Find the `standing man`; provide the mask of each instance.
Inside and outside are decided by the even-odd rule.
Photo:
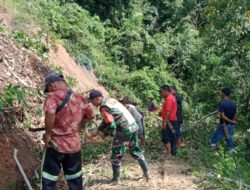
[[[211,146],[212,150],[216,150],[217,143],[224,137],[225,137],[227,144],[228,151],[229,150],[233,149],[234,145],[234,134],[236,122],[236,113],[237,107],[235,103],[230,99],[231,90],[228,88],[223,88],[220,95],[222,99],[222,101],[220,102],[218,107],[220,115],[220,123],[213,135],[211,139]]]
[[[171,88],[171,92],[174,96],[176,100],[177,106],[177,118],[176,135],[176,144],[177,148],[180,148],[181,146],[181,140],[182,136],[181,131],[181,126],[183,122],[182,105],[182,100],[181,96],[177,93],[177,90],[175,86],[172,86]]]
[[[130,104],[129,98],[126,96],[122,99],[121,103],[122,101],[122,103],[128,110],[134,118],[139,128],[138,135],[141,140],[144,141],[145,136],[144,131],[145,130],[144,127],[143,116],[137,109],[134,105]]]
[[[94,118],[94,113],[91,107],[83,96],[73,93],[66,83],[62,75],[55,73],[50,73],[45,80],[45,92],[48,92],[44,106],[45,118],[45,130],[44,141],[46,150],[45,151],[42,162],[42,169],[41,190],[56,190],[56,183],[62,166],[66,180],[70,190],[82,190],[83,188],[81,162],[80,142],[80,137],[79,133],[81,125],[83,125]]]
[[[167,152],[167,156],[171,158],[174,155],[176,155],[176,132],[178,123],[177,122],[177,115],[176,117],[177,109],[177,104],[174,96],[172,95],[170,86],[166,85],[164,85],[160,87],[161,96],[162,95],[165,99],[165,100],[162,107],[161,117],[162,115],[162,141],[165,145],[166,150]]]
[[[154,112],[155,110],[155,105],[153,97],[149,97],[148,110],[150,112]]]
[[[93,90],[90,94],[89,98],[94,106],[99,107],[103,118],[102,124],[98,127],[98,131],[102,133],[103,138],[109,135],[114,137],[112,147],[112,152],[111,161],[113,173],[113,177],[111,181],[117,183],[120,181],[120,171],[121,161],[125,152],[127,146],[131,155],[135,159],[137,159],[143,171],[144,176],[147,180],[149,179],[148,168],[144,155],[139,146],[138,141],[138,127],[133,117],[125,107],[120,103],[116,100],[111,98],[104,99],[101,93],[97,90]],[[96,135],[94,134],[91,136],[93,137]]]

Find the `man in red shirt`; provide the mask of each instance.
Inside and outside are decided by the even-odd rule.
[[[160,87],[161,96],[162,95],[165,99],[165,100],[162,107],[161,117],[162,115],[162,141],[165,145],[167,153],[167,156],[172,157],[172,155],[176,155],[176,136],[177,116],[177,105],[175,97],[171,94],[171,90],[170,86],[166,85],[164,85]]]
[[[82,179],[80,140],[79,132],[82,125],[94,118],[94,113],[92,108],[84,97],[71,91],[67,85],[62,75],[55,73],[50,73],[45,80],[45,92],[48,92],[44,106],[45,118],[45,128],[46,132],[44,136],[44,141],[46,150],[45,151],[42,162],[42,169],[41,190],[56,190],[56,182],[62,166],[65,177],[70,190],[83,190]]]

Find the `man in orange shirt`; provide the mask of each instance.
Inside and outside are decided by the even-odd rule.
[[[161,117],[162,115],[162,141],[165,145],[168,157],[172,157],[172,155],[176,155],[176,137],[177,117],[177,105],[175,97],[172,95],[170,86],[166,85],[164,85],[160,87],[161,96],[162,95],[165,99],[165,100],[162,107]]]

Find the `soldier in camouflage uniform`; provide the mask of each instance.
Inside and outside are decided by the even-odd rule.
[[[120,171],[121,161],[125,152],[127,146],[130,153],[133,158],[137,159],[143,171],[144,176],[147,180],[149,179],[147,163],[146,162],[143,153],[140,148],[138,142],[138,132],[139,128],[135,121],[133,117],[125,107],[120,103],[116,100],[111,98],[107,99],[103,98],[102,94],[99,91],[93,90],[90,94],[89,98],[94,106],[100,107],[100,111],[102,115],[103,120],[102,124],[97,128],[102,133],[104,137],[109,135],[114,137],[112,147],[112,151],[111,162],[113,171],[113,175],[112,182],[119,182],[120,178]]]

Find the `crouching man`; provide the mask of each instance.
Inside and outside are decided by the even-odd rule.
[[[45,128],[46,132],[44,136],[44,141],[46,150],[45,151],[42,162],[42,169],[41,190],[55,190],[58,177],[62,166],[64,173],[66,181],[70,190],[82,190],[83,188],[81,163],[80,140],[80,134],[79,136],[80,127],[90,120],[94,119],[94,113],[91,106],[89,105],[87,100],[82,96],[72,92],[70,88],[67,85],[62,75],[55,73],[50,73],[45,80],[45,90],[48,94],[44,105],[45,117]]]
[[[93,105],[97,107],[100,107],[100,111],[103,119],[102,124],[98,127],[98,131],[99,131],[103,134],[102,136],[104,137],[109,135],[113,137],[112,152],[111,161],[113,173],[113,177],[111,182],[119,183],[120,179],[120,173],[121,161],[125,152],[127,146],[130,153],[133,158],[138,160],[139,164],[143,171],[144,176],[147,180],[149,179],[148,168],[144,155],[139,146],[138,141],[138,132],[139,128],[136,123],[133,117],[125,107],[120,103],[116,100],[111,98],[105,100],[102,95],[99,91],[93,90],[90,94],[89,98]],[[94,134],[91,136],[93,137],[96,135]]]

